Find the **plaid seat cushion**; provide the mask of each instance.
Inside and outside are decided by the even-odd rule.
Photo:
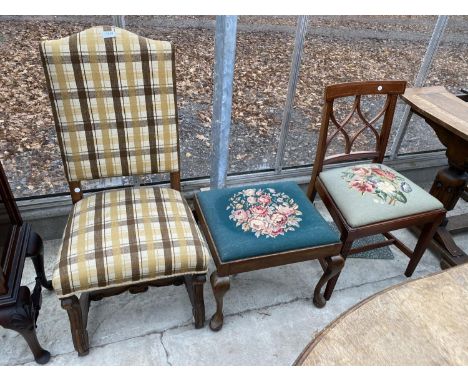
[[[66,174],[69,182],[107,177],[139,175],[179,171],[178,143],[174,75],[173,48],[170,42],[151,40],[119,28],[107,26],[97,26],[61,39],[41,42],[40,50],[60,147]]]
[[[209,250],[188,206],[179,191],[156,187],[142,187],[100,192],[87,197],[75,204],[70,214],[53,274],[53,286],[59,296],[64,297],[81,292],[186,274],[206,273]]]

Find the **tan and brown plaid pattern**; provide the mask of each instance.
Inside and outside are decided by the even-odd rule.
[[[163,172],[174,172],[179,170],[177,124],[173,77],[173,51],[170,42],[150,40],[119,28],[99,26],[91,28],[65,38],[42,42],[40,48],[60,147],[68,181],[75,181],[105,177],[136,175]]]
[[[63,243],[58,256],[53,276],[53,286],[59,296],[64,297],[81,292],[186,274],[206,273],[209,250],[188,206],[180,193],[176,190],[156,187],[142,187],[138,188],[128,188],[97,193],[83,199],[74,205],[64,232]]]

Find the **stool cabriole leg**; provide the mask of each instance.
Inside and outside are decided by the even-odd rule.
[[[210,277],[210,282],[212,287],[216,302],[216,312],[212,317],[210,321],[210,329],[214,331],[218,331],[222,328],[223,324],[223,300],[225,293],[229,290],[230,286],[229,277],[220,277],[215,270]]]
[[[344,257],[340,255],[328,257],[324,259],[327,265],[327,266],[322,276],[316,286],[314,291],[313,302],[315,306],[319,308],[323,308],[326,303],[327,297],[322,296],[321,291],[322,287],[331,279],[338,275],[341,271],[345,263]]]

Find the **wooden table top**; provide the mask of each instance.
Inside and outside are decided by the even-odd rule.
[[[344,313],[320,333],[306,348],[296,362],[297,365],[311,366],[324,365],[468,365],[468,263],[416,280],[405,282],[387,289],[365,300]]]
[[[407,88],[405,92],[401,97],[405,101],[411,106],[414,111],[423,117],[431,120],[467,141],[468,141],[468,103],[460,99],[453,94],[449,92],[442,86],[435,86],[433,87],[411,88]]]

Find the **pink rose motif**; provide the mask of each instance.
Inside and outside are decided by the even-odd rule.
[[[268,210],[266,207],[262,206],[253,206],[250,208],[250,212],[255,215],[262,216],[266,216],[268,212]]]
[[[283,233],[283,228],[281,227],[273,226],[269,232],[269,234],[273,237],[275,237]]]
[[[383,170],[379,168],[372,168],[372,172],[376,173],[377,174],[390,180],[391,180],[395,179],[396,175],[389,171]]]
[[[258,202],[262,204],[266,204],[265,205],[270,203],[271,201],[271,197],[267,194],[263,194],[258,198]]]
[[[245,210],[241,209],[233,212],[233,215],[236,220],[242,222],[247,220],[249,216],[248,217],[248,213]]]
[[[243,194],[247,196],[251,196],[255,195],[255,189],[247,189],[243,191]]]
[[[281,205],[279,205],[277,210],[279,213],[284,215],[289,216],[295,214],[296,210],[296,209],[287,206]]]
[[[349,183],[350,188],[355,188],[355,189],[363,193],[366,192],[373,192],[375,188],[375,185],[372,183],[365,180],[354,180]]]
[[[272,223],[276,226],[283,226],[288,221],[288,217],[287,216],[280,213],[274,213],[270,218]]]
[[[299,228],[299,223],[302,219],[296,216],[302,214],[297,204],[287,195],[270,188],[263,189],[255,188],[240,191],[231,197],[227,210],[232,210],[228,218],[235,222],[236,227],[245,232],[251,231],[257,237],[264,236],[268,238],[275,238],[288,232],[293,231]]]
[[[355,167],[353,168],[352,169],[353,173],[357,175],[362,177],[367,176],[368,176],[371,174],[371,170],[367,168],[363,167]]]
[[[255,231],[261,231],[265,229],[266,228],[266,224],[264,220],[260,219],[255,219],[250,220],[249,223],[250,228]]]
[[[247,198],[247,202],[250,204],[254,204],[258,201],[257,200],[255,197],[251,196],[250,196]]]

